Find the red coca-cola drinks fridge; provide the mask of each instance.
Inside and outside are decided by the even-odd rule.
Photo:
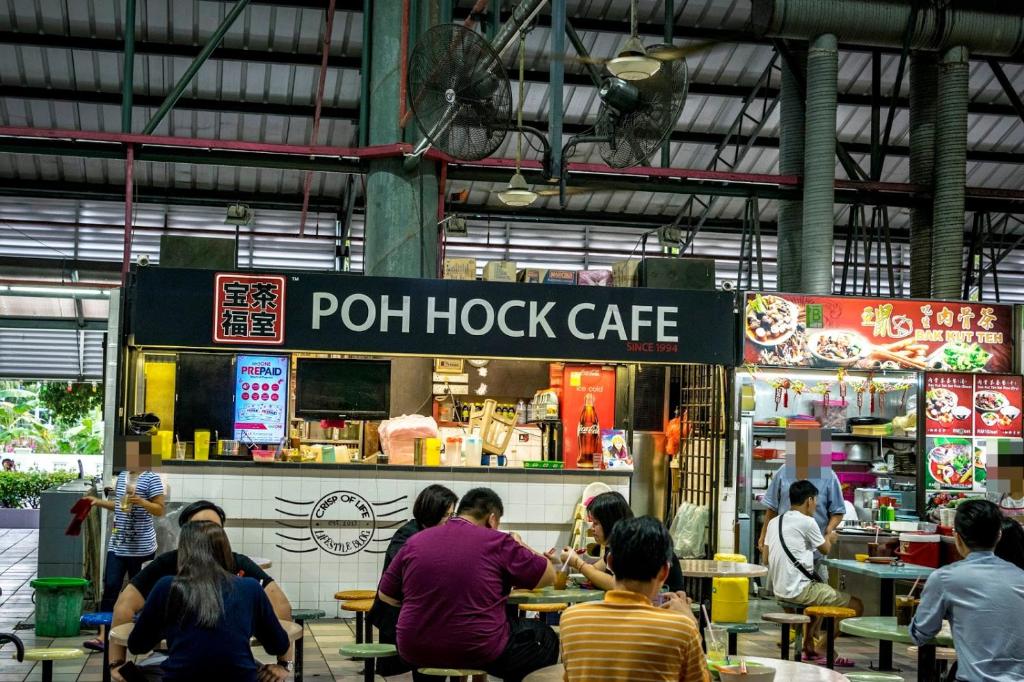
[[[597,366],[577,365],[566,365],[563,370],[561,416],[564,425],[563,438],[563,455],[566,469],[593,468],[596,456],[600,467],[601,439],[600,429],[614,429],[615,411],[615,369]]]

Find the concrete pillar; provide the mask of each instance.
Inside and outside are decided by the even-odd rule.
[[[436,163],[422,160],[412,171],[405,171],[401,157],[370,161],[366,181],[366,215],[363,270],[366,275],[433,278],[437,276],[437,243],[438,179]],[[411,117],[403,131],[400,124],[402,2],[374,2],[370,49],[369,128],[368,144],[375,145],[418,140],[421,135]],[[436,0],[412,0],[411,7],[410,36],[415,37],[428,27],[431,16],[437,17]]]

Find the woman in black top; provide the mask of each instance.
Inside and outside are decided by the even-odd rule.
[[[235,576],[230,544],[222,528],[210,521],[187,523],[182,529],[179,541],[177,576],[160,578],[151,592],[128,640],[128,650],[136,655],[152,650],[164,638],[168,643],[168,657],[161,665],[164,682],[194,682],[198,680],[230,680],[240,682],[256,682],[259,666],[252,655],[250,640],[255,635],[269,654],[279,656],[288,651],[289,641],[258,581]]]
[[[434,484],[424,489],[418,496],[413,507],[413,519],[399,528],[392,537],[385,555],[382,574],[410,538],[419,531],[445,523],[453,515],[458,496],[445,486]],[[370,623],[379,629],[379,642],[393,644],[397,642],[396,630],[399,613],[399,609],[384,603],[377,597],[368,616]],[[397,675],[410,671],[412,667],[403,663],[397,656],[378,660],[377,670],[382,676]]]
[[[1024,569],[1024,530],[1016,520],[1004,517],[1002,522],[1001,535],[994,551],[995,555]]]
[[[635,517],[626,499],[618,492],[607,492],[594,497],[587,506],[588,519],[596,542],[601,550],[599,559],[593,563],[588,562],[584,557],[572,551],[567,566],[574,571],[581,573],[586,579],[598,589],[607,591],[614,588],[614,578],[607,568],[603,558],[607,550],[608,542],[617,523]],[[665,584],[671,592],[683,590],[683,577],[678,560],[673,554],[668,575]],[[563,550],[561,561],[565,562],[566,556]]]

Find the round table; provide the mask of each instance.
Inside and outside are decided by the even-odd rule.
[[[557,590],[549,586],[543,588],[532,590],[521,589],[512,591],[509,596],[508,603],[513,605],[526,604],[575,603],[603,600],[605,592],[601,590],[590,590],[578,588],[569,588],[562,590]]]
[[[876,616],[872,617],[849,618],[840,621],[839,628],[841,632],[855,636],[883,641],[917,644],[910,635],[908,626],[900,626],[896,624],[896,616]],[[947,623],[928,644],[918,647],[918,680],[932,680],[935,676],[935,646],[953,646],[953,638]]]
[[[699,589],[694,601],[705,606],[706,610],[710,613],[710,596],[712,592],[713,579],[718,577],[745,578],[761,577],[767,575],[768,571],[767,567],[756,564],[722,561],[690,559],[679,560],[682,576],[699,579]],[[700,626],[702,634],[705,624],[703,610],[700,616]]]
[[[774,668],[776,672],[775,680],[790,682],[847,682],[847,677],[840,673],[822,666],[776,659],[744,656],[744,660],[748,663],[755,663]],[[735,657],[735,664],[738,664],[738,657]]]

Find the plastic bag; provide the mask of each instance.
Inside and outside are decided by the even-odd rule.
[[[675,554],[679,558],[702,558],[705,554],[706,537],[708,529],[709,509],[705,506],[698,506],[684,501],[679,507],[670,527],[670,534],[673,540]]]

